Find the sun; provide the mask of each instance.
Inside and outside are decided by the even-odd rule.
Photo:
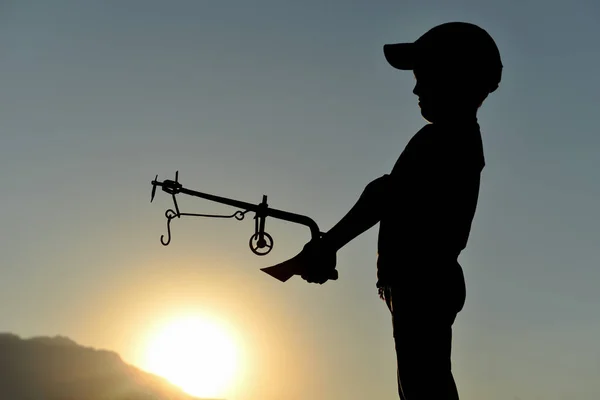
[[[213,398],[223,396],[225,391],[229,388],[235,375],[238,364],[238,349],[235,342],[225,329],[206,317],[195,316],[172,320],[153,333],[145,351],[144,369],[163,377],[181,388],[192,396]]]

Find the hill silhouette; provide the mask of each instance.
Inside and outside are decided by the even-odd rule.
[[[143,371],[125,363],[117,353],[82,346],[63,336],[23,339],[16,335],[8,333],[0,333],[0,399],[25,400],[201,400],[185,393],[179,388],[163,378]]]

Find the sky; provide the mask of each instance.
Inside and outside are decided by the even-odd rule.
[[[0,238],[0,329],[24,336],[61,334],[83,345],[115,350],[128,362],[140,365],[148,332],[176,314],[205,314],[222,321],[236,336],[243,353],[243,368],[225,396],[233,400],[397,398],[395,360],[390,316],[375,287],[376,227],[354,240],[338,253],[339,280],[318,287],[296,278],[282,284],[258,270],[294,256],[310,238],[307,228],[268,218],[266,228],[276,242],[271,254],[259,258],[246,245],[254,229],[251,217],[243,221],[184,218],[172,222],[172,244],[162,247],[159,236],[166,233],[165,213],[172,199],[161,191],[150,204],[150,180],[173,178],[176,170],[185,187],[258,204],[266,193],[271,207],[311,216],[325,232],[350,209],[368,182],[390,171],[407,142],[426,122],[419,114],[412,73],[396,71],[386,64],[381,48],[384,43],[412,41],[439,22],[464,21],[482,25],[496,40],[504,63],[503,82],[479,112],[486,159],[478,207],[468,246],[460,258],[467,280],[467,303],[454,324],[453,369],[462,400],[590,400],[600,398],[600,309],[599,200],[600,196],[597,115],[600,99],[600,5],[594,1],[482,1],[468,0],[369,1],[313,0],[129,1],[3,0],[0,4]],[[232,213],[236,209],[182,196],[179,201],[182,211]]]

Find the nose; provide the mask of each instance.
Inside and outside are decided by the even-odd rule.
[[[414,94],[418,96],[420,95],[421,87],[418,81],[415,84],[413,91],[413,95]]]

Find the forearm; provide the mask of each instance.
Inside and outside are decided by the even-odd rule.
[[[387,193],[388,175],[384,175],[368,184],[356,203],[350,210],[336,225],[323,235],[323,239],[327,245],[337,251],[349,242],[372,227],[379,222],[381,216],[383,200]]]

